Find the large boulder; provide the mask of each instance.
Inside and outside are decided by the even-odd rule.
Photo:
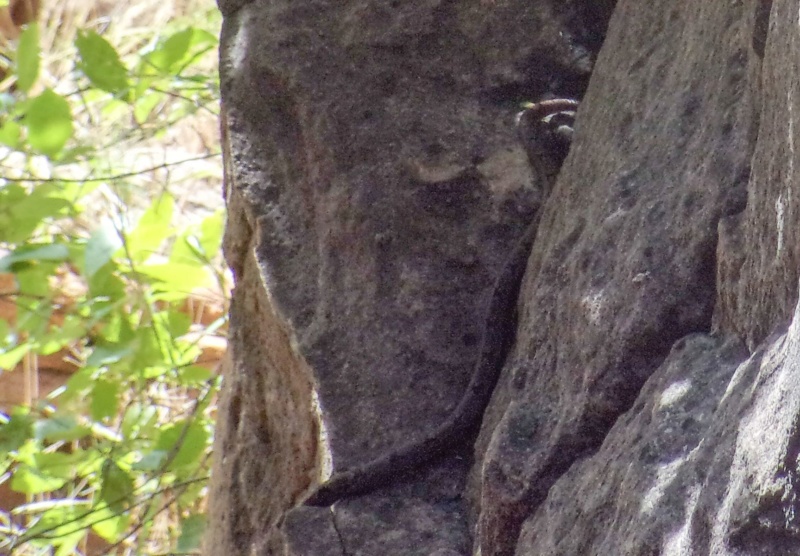
[[[208,554],[473,554],[800,554],[796,501],[797,344],[798,214],[793,172],[795,123],[798,111],[797,10],[788,0],[741,2],[540,1],[450,2],[439,0],[324,2],[222,0],[225,18],[221,48],[228,224],[224,249],[237,279],[231,310],[230,352],[218,429]],[[471,375],[494,279],[533,215],[541,218],[519,300],[517,337],[476,439],[465,437],[462,448],[416,474],[363,497],[346,499],[329,509],[296,507],[330,471],[363,463],[438,426],[458,402]],[[549,197],[514,134],[514,115],[521,101],[562,95],[582,97],[571,152]]]

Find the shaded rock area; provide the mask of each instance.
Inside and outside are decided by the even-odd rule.
[[[800,402],[799,239],[794,147],[799,104],[798,7],[787,0],[743,2],[505,2],[229,0],[220,2],[225,18],[221,48],[227,198],[230,214],[224,249],[237,279],[231,311],[230,360],[218,431],[207,554],[379,555],[799,555],[797,480]],[[477,438],[465,438],[462,449],[419,473],[362,497],[340,501],[332,508],[294,508],[330,470],[357,465],[437,426],[461,398],[478,349],[486,303],[502,263],[535,213],[541,218],[520,296],[517,338]],[[552,193],[546,199],[514,135],[513,120],[521,101],[561,95],[583,97],[571,150]]]
[[[775,1],[741,5],[737,16],[732,5],[710,4],[688,8],[679,33],[694,53],[681,68],[695,67],[705,75],[697,80],[724,90],[738,72],[740,89],[729,104],[717,102],[694,113],[704,131],[722,124],[720,141],[695,149],[728,166],[752,167],[746,182],[747,202],[743,211],[725,214],[708,232],[717,238],[712,287],[704,296],[713,296],[712,325],[706,333],[687,336],[672,344],[670,354],[650,376],[631,409],[619,418],[596,452],[573,463],[548,491],[543,502],[527,515],[513,554],[644,554],[785,555],[800,553],[797,492],[799,392],[797,279],[798,241],[786,227],[787,214],[797,214],[794,169],[798,62],[789,52],[798,42],[798,14],[792,2]],[[738,110],[751,111],[750,125],[724,121]],[[695,163],[693,177],[713,186],[713,176],[703,174],[704,165]],[[691,289],[683,285],[680,304],[691,303]],[[670,56],[679,60],[686,55],[674,43]],[[688,31],[700,27],[705,40],[693,39]],[[610,52],[614,26],[612,21],[604,55]],[[668,90],[658,98],[659,106],[669,105]],[[720,189],[742,182],[721,179]],[[622,2],[614,18],[625,15]],[[683,244],[675,243],[675,249],[688,253]],[[714,76],[725,60],[728,68]],[[738,133],[742,142],[733,150]]]
[[[479,535],[485,554],[512,554],[521,523],[544,498],[554,481],[577,460],[595,451],[618,416],[630,407],[645,380],[659,367],[675,341],[690,333],[710,331],[716,293],[715,269],[718,220],[744,210],[757,123],[756,111],[759,59],[751,50],[752,9],[743,4],[696,3],[673,6],[620,1],[576,123],[575,142],[545,209],[522,293],[522,310],[516,348],[506,375],[505,393],[484,423],[487,448],[481,465],[477,502],[480,506]]]

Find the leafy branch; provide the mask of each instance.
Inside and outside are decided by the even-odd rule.
[[[212,367],[200,364],[225,328],[225,278],[220,253],[224,213],[219,209],[188,215],[180,214],[178,185],[191,180],[193,191],[200,180],[191,163],[219,159],[219,152],[182,153],[178,160],[136,167],[125,156],[132,150],[154,149],[158,139],[193,117],[218,114],[218,83],[212,58],[217,47],[216,31],[186,22],[163,26],[162,35],[142,41],[127,53],[88,26],[78,30],[72,43],[74,64],[58,82],[63,91],[42,85],[45,69],[37,24],[24,29],[13,52],[5,52],[14,71],[5,78],[15,92],[0,96],[4,114],[0,119],[0,342],[0,370],[25,374],[28,383],[57,361],[71,369],[67,381],[39,398],[33,393],[13,406],[0,408],[0,484],[25,497],[26,502],[0,514],[0,553],[79,555],[90,536],[109,554],[135,548],[135,554],[196,553],[203,530],[203,512],[219,378]],[[211,315],[197,317],[188,310],[199,291],[217,291]],[[143,192],[142,177],[150,179],[155,187]]]

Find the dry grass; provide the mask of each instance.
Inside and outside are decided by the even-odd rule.
[[[122,0],[45,0],[40,19],[42,27],[41,39],[43,51],[52,55],[47,64],[51,74],[56,80],[65,76],[71,68],[72,62],[63,58],[64,50],[71,44],[78,29],[92,29],[102,33],[117,49],[121,55],[132,54],[141,46],[152,38],[154,29],[163,29],[165,25],[179,18],[187,18],[192,14],[201,14],[209,12],[212,5],[206,0],[137,0],[133,2]]]
[[[159,139],[143,141],[134,133],[128,140],[114,141],[106,146],[104,158],[114,163],[108,166],[109,173],[126,173],[166,165],[169,169],[144,172],[117,188],[112,184],[102,187],[91,204],[86,217],[94,223],[104,213],[121,209],[143,209],[154,196],[167,190],[177,199],[179,224],[197,220],[222,206],[221,191],[221,161],[218,156],[190,164],[169,166],[181,161],[218,153],[218,106],[210,106],[170,127]],[[119,0],[50,0],[42,9],[41,20],[42,72],[38,86],[51,88],[64,95],[78,89],[72,71],[76,54],[73,42],[78,30],[93,30],[102,34],[117,50],[124,61],[132,62],[154,38],[154,30],[162,31],[177,19],[206,28],[217,35],[220,18],[208,0],[138,0],[134,2]],[[103,116],[87,105],[84,112],[75,114],[78,137],[95,136],[114,136],[120,129],[110,130],[107,125],[119,127],[119,121],[105,121]],[[210,73],[216,71],[216,54],[205,56],[203,69]]]

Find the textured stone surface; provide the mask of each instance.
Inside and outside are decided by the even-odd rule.
[[[221,52],[221,76],[230,149],[227,200],[234,214],[226,239],[226,256],[238,275],[232,310],[232,330],[243,340],[231,342],[236,381],[230,386],[243,398],[237,428],[219,427],[226,460],[217,462],[218,492],[230,506],[214,511],[227,519],[212,536],[217,546],[251,546],[258,554],[277,550],[269,539],[274,517],[225,492],[250,490],[265,505],[290,507],[287,486],[298,499],[320,461],[297,456],[290,441],[266,435],[245,443],[235,434],[252,415],[273,429],[295,416],[310,431],[308,406],[290,402],[309,379],[305,361],[312,371],[335,468],[360,463],[439,424],[458,401],[470,377],[480,338],[484,308],[498,270],[541,202],[540,188],[516,139],[513,122],[522,100],[535,100],[545,93],[580,94],[585,87],[609,9],[597,2],[510,2],[494,5],[423,0],[389,3],[370,0],[344,3],[285,1],[226,3]],[[469,438],[463,449],[406,484],[336,506],[343,548],[370,553],[462,553],[469,551],[471,532],[460,495],[472,459]],[[267,359],[261,335],[267,309],[289,330],[286,339],[302,363],[279,368],[259,363]],[[310,538],[327,538],[331,530],[318,513],[303,511],[289,518],[290,546],[297,553],[316,553]],[[264,463],[268,459],[295,465],[291,471]],[[277,498],[268,486],[276,483]]]
[[[631,410],[620,418],[605,439],[599,452],[575,465],[556,482],[541,507],[524,525],[515,554],[591,555],[610,554],[640,555],[651,554],[708,554],[708,551],[684,552],[677,550],[689,537],[689,527],[682,529],[687,515],[697,509],[700,499],[722,501],[728,476],[720,471],[730,464],[733,451],[706,440],[709,435],[731,435],[735,430],[735,421],[727,422],[724,417],[735,417],[741,403],[727,403],[725,411],[718,408],[738,364],[746,355],[741,345],[725,345],[705,335],[695,334],[678,341],[660,368],[648,382]]]
[[[797,517],[797,459],[800,437],[796,419],[800,408],[800,316],[796,311],[789,332],[774,335],[748,359],[742,343],[724,343],[704,335],[692,335],[677,342],[668,358],[647,383],[633,408],[617,421],[598,453],[574,466],[552,487],[545,502],[525,523],[515,553],[521,555],[625,554],[634,556],[655,554],[682,555],[689,554],[786,556],[800,553],[800,524]]]
[[[226,3],[221,72],[230,141],[226,254],[238,277],[232,312],[231,362],[218,432],[209,554],[607,555],[786,555],[800,553],[797,469],[800,380],[798,194],[795,183],[800,15],[789,0],[663,3],[619,0],[598,60],[594,61],[612,5],[604,2],[447,2],[437,0],[331,2],[252,1]],[[521,295],[518,338],[476,442],[406,482],[326,508],[287,509],[300,500],[324,465],[312,397],[318,392],[334,466],[347,468],[436,426],[459,400],[476,353],[484,306],[496,271],[535,210],[543,215]],[[514,142],[512,124],[518,101],[550,92],[582,94],[590,69],[593,75],[578,115],[574,145],[552,194],[543,205],[523,152]]]
[[[712,336],[696,335],[678,340],[669,356],[651,376],[631,409],[618,420],[596,453],[576,463],[554,483],[542,505],[528,515],[514,552],[521,555],[644,554],[787,555],[800,553],[797,471],[800,368],[798,356],[800,314],[797,302],[798,243],[791,222],[796,222],[795,126],[798,103],[798,62],[791,49],[797,48],[799,16],[795,4],[785,1],[746,3],[737,17],[730,5],[714,19],[708,17],[715,8],[706,4],[707,32],[720,56],[748,61],[739,102],[748,104],[753,114],[748,131],[753,147],[740,149],[743,157],[751,156],[752,169],[747,181],[747,206],[742,212],[723,217],[718,226]],[[706,126],[730,113],[724,105],[714,104]],[[713,65],[704,65],[704,82],[724,83],[724,78],[711,78]],[[723,40],[711,36],[711,29],[739,31]],[[711,49],[694,44],[692,63]],[[706,144],[704,152],[718,157],[722,145]]]
[[[539,507],[526,513],[522,534],[513,548],[515,554],[713,554],[717,555],[796,554],[800,549],[796,498],[797,416],[797,243],[786,225],[797,212],[793,205],[793,107],[797,107],[797,60],[787,50],[797,44],[798,14],[790,2],[763,2],[741,5],[737,16],[732,5],[707,4],[688,7],[674,22],[687,47],[685,52],[674,46],[666,57],[676,61],[662,68],[663,74],[699,83],[691,89],[698,94],[717,87],[716,102],[700,102],[693,114],[699,125],[691,135],[704,139],[689,151],[661,151],[675,164],[689,163],[693,173],[677,184],[682,187],[693,180],[708,194],[716,183],[721,190],[746,183],[747,205],[742,212],[727,211],[720,202],[721,223],[708,225],[707,238],[719,234],[710,289],[695,296],[697,282],[685,285],[673,278],[669,287],[681,289],[679,304],[713,303],[713,338],[701,334],[674,342],[671,354],[654,372],[632,408],[619,419],[597,452],[579,460],[559,476]],[[587,101],[604,72],[604,55],[613,53],[616,17],[643,22],[642,6],[619,4]],[[672,127],[680,121],[668,112],[680,87],[663,88],[651,112]],[[572,402],[603,392],[603,383],[583,375],[578,395],[554,394]],[[544,448],[527,457],[528,478],[534,485],[547,475],[530,464],[549,452]],[[683,225],[697,241],[704,236],[695,217]],[[561,423],[543,436],[552,444],[566,427]],[[626,139],[638,147],[650,143],[647,132]],[[686,242],[672,241],[674,252],[690,255]],[[660,176],[670,177],[670,170],[653,163]],[[680,211],[669,211],[669,220],[681,222]],[[649,234],[645,229],[627,235],[631,240]],[[658,303],[647,303],[647,309],[658,312]],[[610,334],[611,345],[625,345]],[[768,27],[763,13],[772,9]],[[671,327],[662,333],[667,339],[675,330]],[[755,353],[746,359],[745,344]],[[566,168],[561,180],[566,181],[571,169]],[[788,333],[780,333],[793,317]],[[567,403],[553,404],[563,412]]]
[[[797,298],[797,284],[800,267],[800,232],[794,223],[800,221],[800,199],[794,189],[794,170],[797,166],[798,154],[794,148],[798,138],[795,112],[800,98],[798,61],[788,54],[799,46],[798,14],[793,12],[791,2],[760,1],[753,18],[772,7],[768,43],[761,27],[753,30],[753,46],[766,42],[761,73],[750,85],[755,88],[760,86],[761,103],[756,113],[758,141],[753,158],[753,173],[749,184],[747,209],[740,215],[727,219],[720,233],[721,248],[718,307],[715,319],[722,330],[741,335],[752,349],[779,325],[786,325],[791,317]]]
[[[511,554],[522,522],[544,498],[553,482],[576,460],[595,451],[618,416],[630,406],[646,378],[659,366],[675,341],[689,333],[710,330],[715,298],[715,255],[718,219],[744,210],[756,123],[753,79],[761,62],[752,52],[749,26],[754,11],[745,4],[712,3],[657,4],[623,0],[618,4],[577,121],[574,146],[545,209],[528,268],[516,352],[509,364],[505,394],[484,424],[488,443],[480,473],[480,544],[485,554]]]

